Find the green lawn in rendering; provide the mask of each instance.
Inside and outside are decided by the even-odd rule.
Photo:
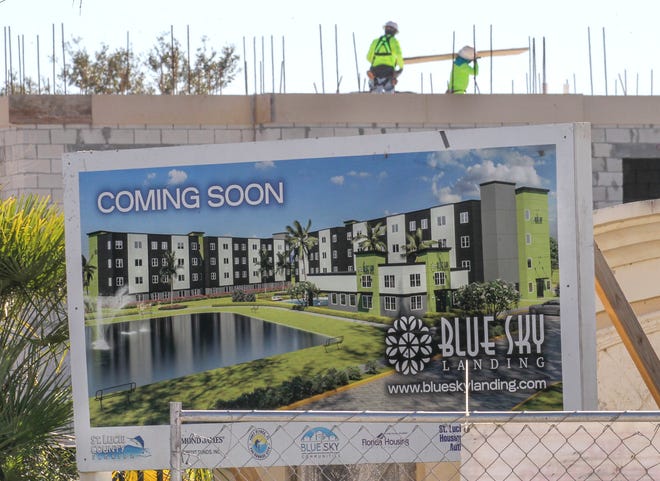
[[[184,409],[213,409],[216,401],[233,399],[256,388],[276,385],[295,376],[311,376],[325,372],[332,367],[338,370],[365,365],[369,361],[382,360],[384,348],[384,331],[381,327],[309,312],[261,306],[196,307],[195,311],[232,312],[332,337],[343,336],[344,341],[340,348],[333,347],[327,351],[323,345],[275,356],[138,387],[127,405],[124,396],[116,396],[103,401],[103,411],[94,397],[90,399],[90,420],[92,426],[111,426],[157,424],[167,424],[169,420],[169,401],[182,401]],[[166,314],[189,314],[189,310]]]

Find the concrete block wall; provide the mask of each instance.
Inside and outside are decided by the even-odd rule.
[[[378,96],[361,94],[327,95],[294,94],[289,95],[233,96],[20,96],[0,97],[0,172],[3,197],[31,192],[51,196],[56,203],[62,203],[61,157],[64,152],[165,146],[369,135],[448,129],[574,122],[590,122],[592,126],[592,171],[593,205],[595,209],[622,203],[622,158],[660,158],[660,97],[587,97],[571,95],[503,95],[461,96],[405,94],[390,96]]]

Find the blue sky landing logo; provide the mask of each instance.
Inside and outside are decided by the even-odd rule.
[[[422,371],[430,361],[432,352],[432,338],[429,329],[425,326],[421,320],[413,316],[403,316],[394,322],[393,326],[388,329],[385,340],[386,344],[386,355],[388,362],[394,366],[397,372],[406,375],[414,375]]]
[[[253,457],[260,460],[266,459],[270,455],[272,448],[270,434],[265,430],[261,428],[256,428],[251,431],[248,437],[248,448]]]
[[[300,445],[301,454],[306,458],[325,458],[334,456],[339,453],[339,437],[330,429],[323,427],[316,427],[305,432],[301,438]]]

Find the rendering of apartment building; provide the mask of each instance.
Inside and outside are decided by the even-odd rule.
[[[446,311],[452,304],[452,292],[468,283],[503,279],[516,285],[524,298],[543,297],[551,287],[550,240],[548,190],[528,187],[516,188],[514,183],[497,181],[481,184],[481,200],[470,200],[362,221],[350,220],[341,225],[309,232],[316,240],[303,263],[291,255],[287,234],[281,233],[262,238],[209,236],[199,232],[177,235],[96,231],[88,234],[91,259],[97,259],[98,267],[87,289],[90,296],[114,296],[119,293],[137,301],[226,293],[239,289],[278,289],[295,279],[311,280],[328,298],[328,306],[338,309],[391,316],[409,312]],[[174,253],[175,269],[170,286],[170,277],[163,274],[169,252]],[[299,275],[304,264],[305,276]]]

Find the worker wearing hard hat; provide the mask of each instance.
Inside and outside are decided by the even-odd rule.
[[[452,69],[448,86],[447,93],[460,94],[464,94],[465,93],[469,83],[469,75],[477,76],[479,69],[474,48],[469,46],[465,46],[460,49],[452,65]],[[474,61],[474,66],[469,64]]]
[[[384,78],[391,79],[392,87],[396,83],[396,79],[400,74],[403,69],[404,62],[399,43],[395,36],[398,32],[398,24],[392,21],[388,21],[384,26],[384,34],[372,41],[367,55],[367,59],[370,63],[371,67],[369,71],[370,87],[374,78]]]

